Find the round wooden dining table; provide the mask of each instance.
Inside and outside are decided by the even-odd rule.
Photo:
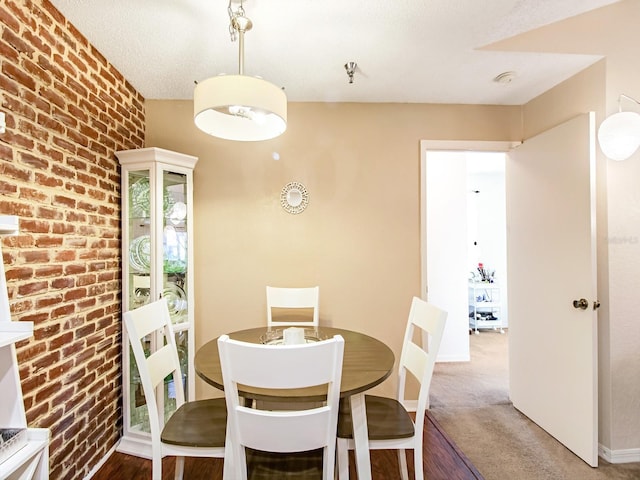
[[[353,425],[356,466],[359,479],[371,479],[371,470],[368,443],[368,436],[364,392],[379,384],[389,377],[393,369],[395,359],[392,350],[382,342],[365,334],[349,330],[329,327],[321,327],[317,329],[319,338],[329,338],[339,334],[345,340],[341,386],[341,396],[343,401],[350,400]],[[216,337],[198,349],[195,356],[195,372],[207,383],[223,391],[223,381]],[[246,387],[239,387],[244,398],[283,402],[316,401],[323,400],[322,389],[317,388],[280,390],[253,389]],[[267,328],[261,327],[232,332],[228,334],[231,339],[254,343],[263,343]]]

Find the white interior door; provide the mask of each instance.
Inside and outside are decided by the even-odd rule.
[[[510,313],[509,346],[510,395],[514,406],[590,465],[597,466],[597,312],[594,307],[596,296],[595,193],[595,115],[591,113],[577,117],[526,141],[507,156],[506,172],[508,295]],[[573,300],[586,299],[588,306],[585,310],[574,307]]]
[[[465,152],[428,152],[426,167],[426,190],[427,194],[426,213],[427,285],[427,301],[449,312],[437,359],[438,362],[451,361],[470,361],[469,338],[468,296],[467,230],[467,176]]]

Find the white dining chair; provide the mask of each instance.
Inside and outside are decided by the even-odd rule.
[[[311,327],[317,328],[319,324],[319,286],[295,288],[266,286],[267,310],[267,324],[268,328],[286,326]],[[274,320],[274,309],[278,309],[278,320]],[[304,313],[307,309],[312,309],[311,315]]]
[[[228,433],[235,472],[233,479],[247,480],[247,449],[279,454],[310,451],[322,449],[322,480],[333,480],[335,472],[336,431],[344,346],[344,339],[339,334],[327,340],[297,345],[265,345],[235,341],[224,335],[217,340],[228,414]],[[319,406],[312,405],[310,409],[280,410],[276,411],[245,407],[240,396],[239,386],[264,389],[297,389],[320,385],[326,386],[326,402]],[[274,478],[282,478],[283,473]]]
[[[397,393],[395,398],[365,395],[365,400],[369,446],[370,450],[383,449],[397,449],[401,478],[408,480],[406,450],[411,448],[414,452],[415,480],[423,480],[423,433],[426,409],[429,405],[429,388],[447,317],[446,312],[414,296],[411,305],[399,364]],[[354,448],[352,419],[348,402],[342,402],[338,422],[338,467],[340,480],[349,479],[348,450]],[[409,372],[420,384],[416,413],[414,422],[404,405],[406,380]],[[413,341],[418,337],[422,338],[423,347]],[[422,334],[417,335],[416,329]]]
[[[226,426],[227,418],[225,398],[219,398],[185,402],[182,374],[176,344],[166,300],[160,299],[123,314],[125,328],[129,338],[142,385],[148,411],[152,452],[152,480],[162,480],[162,458],[166,456],[176,456],[175,480],[183,479],[184,457],[211,457],[224,458],[225,454]],[[164,382],[168,375],[172,377],[175,393],[176,409],[165,423],[164,411],[160,411],[157,395],[160,391],[164,395]],[[145,351],[153,340],[158,348],[147,356]],[[225,462],[225,474],[232,467]]]

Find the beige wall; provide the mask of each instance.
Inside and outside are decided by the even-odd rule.
[[[640,31],[633,21],[640,17],[640,1],[627,0],[500,43],[492,48],[528,51],[567,52],[604,55],[605,59],[521,108],[437,105],[345,104],[289,104],[289,130],[277,140],[255,144],[241,144],[208,138],[192,126],[190,101],[147,101],[147,146],[158,146],[200,156],[195,178],[197,284],[196,289],[197,345],[225,331],[251,326],[264,320],[264,284],[319,284],[321,288],[321,320],[326,324],[356,329],[385,340],[398,354],[410,296],[419,294],[419,140],[519,140],[530,137],[577,114],[594,109],[598,122],[615,110],[619,92],[640,98],[640,70],[636,60]],[[600,378],[600,443],[608,449],[621,451],[640,447],[640,415],[636,406],[640,393],[640,333],[636,297],[640,287],[640,188],[640,153],[627,162],[598,161],[599,296],[602,303],[599,330]],[[279,208],[279,190],[289,181],[301,181],[310,191],[310,207],[298,217],[286,214]],[[394,385],[388,381],[381,390],[390,394]],[[280,161],[271,160],[274,150],[280,154]]]
[[[520,140],[520,107],[458,106],[390,104],[334,104],[290,103],[288,129],[284,135],[268,142],[244,143],[219,140],[200,133],[192,123],[192,104],[188,101],[148,101],[146,105],[147,121],[147,144],[195,155],[200,158],[195,171],[196,345],[227,332],[266,323],[265,285],[321,285],[320,320],[323,324],[357,330],[385,341],[398,356],[411,297],[420,293],[420,191],[420,139]],[[298,216],[283,211],[278,200],[282,187],[291,180],[305,184],[310,196],[309,208]],[[390,379],[379,390],[392,395],[395,385]],[[214,393],[198,381],[198,395]],[[273,152],[279,152],[280,160],[272,159]]]

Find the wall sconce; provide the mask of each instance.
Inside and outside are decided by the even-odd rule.
[[[602,152],[610,159],[619,161],[627,159],[633,155],[640,145],[640,113],[629,111],[622,112],[620,103],[622,98],[628,99],[640,105],[640,102],[626,95],[621,94],[618,99],[619,112],[607,117],[601,124],[598,131],[598,139]]]

